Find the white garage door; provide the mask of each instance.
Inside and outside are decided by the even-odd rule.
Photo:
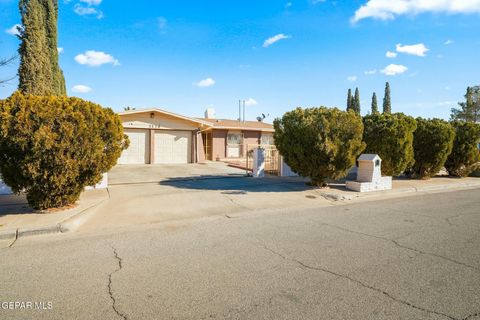
[[[147,145],[148,141],[147,137],[150,131],[146,130],[125,130],[125,134],[129,137],[130,144],[128,149],[124,150],[118,162],[120,164],[147,164],[149,157],[149,145]]]
[[[160,164],[191,163],[191,137],[192,133],[189,131],[163,131],[161,132],[156,132],[155,137],[155,163]]]

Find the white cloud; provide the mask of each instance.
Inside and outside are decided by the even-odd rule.
[[[384,75],[392,76],[406,72],[408,69],[406,66],[394,64],[389,64],[385,69],[381,70],[381,73],[386,74]]]
[[[79,0],[79,2],[74,5],[74,12],[79,15],[84,16],[93,15],[100,19],[104,17],[104,15],[102,11],[96,8],[97,7],[102,3],[102,0]]]
[[[214,79],[210,78],[206,78],[206,79],[201,80],[193,85],[197,85],[195,86],[202,88],[210,87],[214,85],[215,85],[216,81]]]
[[[445,44],[443,45],[450,45],[455,43],[455,41],[450,39],[449,39],[443,43]]]
[[[106,64],[111,64],[115,66],[116,66],[120,65],[119,61],[116,59],[111,55],[104,52],[95,51],[93,50],[89,50],[82,54],[80,54],[75,57],[75,61],[80,64],[89,66],[93,67],[97,67]]]
[[[458,102],[454,101],[441,101],[437,103],[437,105],[442,106],[456,106]]]
[[[99,19],[102,19],[104,16],[103,12],[99,10],[96,8],[89,6],[86,7],[81,5],[82,4],[77,3],[74,7],[74,12],[79,15],[81,16],[94,15]]]
[[[245,103],[246,106],[253,106],[258,105],[258,103],[255,99],[251,98],[250,98],[246,100]]]
[[[353,76],[349,76],[348,75],[347,80],[351,82],[356,82],[357,80],[357,76],[355,75],[351,75]]]
[[[20,24],[16,24],[10,28],[4,31],[6,32],[6,33],[11,35],[16,36],[20,35],[18,28],[21,28],[21,25]]]
[[[81,0],[79,1],[85,3],[89,6],[97,6],[101,4],[102,2],[102,0]]]
[[[396,52],[388,51],[386,53],[386,57],[389,58],[396,58],[398,54]]]
[[[77,93],[89,93],[92,89],[89,87],[85,85],[74,85],[76,86],[72,87],[71,91]]]
[[[263,47],[266,48],[281,40],[288,39],[292,37],[290,36],[288,36],[282,33],[269,38],[268,39],[264,41]]]
[[[423,43],[418,43],[420,44],[411,45],[407,45],[403,46],[402,44],[397,44],[396,47],[396,51],[400,53],[404,53],[409,55],[413,55],[421,57],[424,57],[429,50]]]
[[[64,52],[64,48],[62,47],[58,47],[57,50],[59,54],[62,54]]]
[[[413,15],[430,12],[435,13],[461,14],[476,13],[480,13],[480,0],[370,0],[365,4],[363,5],[356,11],[354,17],[350,20],[353,24],[363,19],[370,18],[382,20],[392,20],[401,15]]]
[[[373,75],[377,73],[377,70],[375,69],[371,70],[368,70],[363,73],[366,75]]]

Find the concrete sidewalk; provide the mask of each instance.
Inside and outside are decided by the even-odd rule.
[[[166,180],[156,184],[132,185],[121,185],[109,187],[111,199],[103,204],[97,211],[94,217],[85,223],[79,230],[87,232],[110,229],[117,230],[134,226],[219,216],[230,218],[240,215],[276,211],[290,208],[300,209],[317,208],[363,201],[373,201],[383,199],[410,196],[416,193],[423,193],[440,192],[473,188],[480,188],[480,179],[476,178],[455,179],[451,178],[436,178],[427,181],[411,180],[395,180],[394,185],[394,190],[362,194],[346,190],[344,184],[331,184],[331,187],[319,189],[308,186],[305,179],[299,178],[286,178],[270,177],[259,179],[245,177],[240,178],[193,180]]]
[[[12,195],[4,195],[0,196],[0,240],[14,240],[20,237],[69,231],[75,228],[100,204],[109,199],[108,190],[90,190],[83,193],[75,208],[58,212],[42,213],[36,211],[30,208],[24,196]]]

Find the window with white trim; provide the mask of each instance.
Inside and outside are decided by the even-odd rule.
[[[263,133],[262,132],[261,140],[261,144],[264,145],[274,145],[274,141],[273,134]]]
[[[227,145],[238,145],[242,144],[242,134],[240,133],[228,133],[227,136]]]

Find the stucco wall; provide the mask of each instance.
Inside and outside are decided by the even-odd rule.
[[[214,161],[218,158],[222,159],[226,157],[226,142],[228,130],[213,130],[213,134],[212,153],[213,159]]]
[[[251,147],[260,143],[261,137],[261,131],[244,131],[242,132],[243,136],[243,144],[241,153],[245,158],[247,148]]]
[[[260,142],[261,136],[261,132],[259,131],[245,131],[243,132],[244,138],[244,145],[258,145]]]

